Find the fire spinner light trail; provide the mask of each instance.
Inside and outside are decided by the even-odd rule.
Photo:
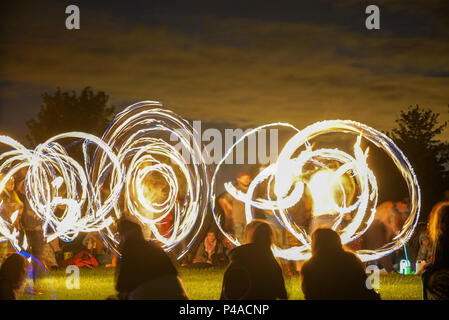
[[[254,178],[245,194],[229,182],[225,183],[225,189],[235,198],[245,203],[246,223],[251,222],[254,218],[254,208],[272,212],[280,224],[302,244],[288,248],[272,247],[275,255],[282,258],[292,260],[304,260],[310,257],[310,236],[305,229],[294,222],[288,210],[298,203],[304,195],[305,188],[309,189],[314,201],[313,214],[315,219],[319,216],[325,214],[332,216],[330,226],[340,234],[343,244],[350,243],[365,233],[370,226],[375,216],[378,194],[376,178],[367,165],[368,150],[361,150],[361,138],[363,137],[386,152],[401,173],[407,185],[411,203],[410,214],[402,229],[391,242],[375,250],[360,250],[356,252],[362,261],[376,260],[402,247],[410,238],[419,219],[420,201],[420,190],[416,176],[407,158],[391,139],[384,134],[363,124],[347,120],[333,120],[314,123],[300,131],[288,124],[276,123],[262,126],[248,132],[235,142],[217,166],[211,182],[211,208],[217,225],[225,236],[237,246],[240,242],[221,228],[223,217],[215,211],[215,186],[217,175],[226,158],[231,154],[238,144],[259,130],[269,127],[284,127],[293,128],[297,132],[287,143],[279,155],[277,162],[269,165]],[[325,133],[349,133],[357,135],[353,156],[338,149],[322,149],[312,150],[309,141]],[[347,189],[348,180],[356,187],[355,201],[350,201],[350,195]],[[264,197],[257,197],[256,192],[264,181],[268,182]],[[346,214],[351,214],[351,221],[343,225],[343,220]],[[311,173],[307,166],[311,164],[316,168]],[[338,168],[330,167],[330,163],[339,163]],[[295,157],[299,148],[306,148]]]
[[[30,150],[9,137],[0,136],[0,143],[12,149],[0,155],[0,172],[6,172],[0,179],[0,194],[4,191],[8,181],[22,169],[26,169],[25,186],[26,198],[32,209],[42,221],[45,241],[50,241],[58,237],[65,241],[72,241],[81,232],[101,232],[104,241],[115,253],[119,255],[115,221],[123,216],[138,221],[152,240],[160,242],[164,250],[171,251],[185,240],[186,245],[175,251],[179,258],[189,250],[200,230],[207,210],[209,190],[207,169],[200,147],[193,138],[194,130],[185,120],[172,112],[160,109],[161,103],[148,101],[132,105],[116,116],[101,139],[90,134],[75,132],[58,135]],[[19,235],[18,212],[11,213],[9,219],[0,218],[0,241],[9,241],[17,251],[28,248],[27,239]],[[58,140],[77,139],[76,144],[81,144],[84,161],[82,165],[69,155],[68,151]],[[173,136],[186,152],[182,154],[171,143]],[[167,223],[169,228],[161,228]],[[3,208],[0,201],[0,213]]]
[[[89,232],[101,230],[113,222],[110,213],[118,199],[123,183],[123,171],[118,158],[112,151],[110,147],[99,138],[89,134],[77,132],[72,132],[58,135],[37,146],[34,150],[30,150],[11,138],[4,136],[0,136],[0,143],[7,146],[10,150],[0,155],[0,172],[6,172],[0,180],[0,194],[3,192],[8,181],[23,169],[26,170],[24,185],[24,191],[28,202],[31,208],[42,221],[44,237],[48,242],[58,237],[65,241],[72,241],[81,232]],[[92,149],[101,150],[105,156],[105,160],[114,170],[115,177],[110,177],[111,184],[110,188],[111,192],[107,197],[102,197],[100,179],[92,180],[90,173],[91,169],[90,160]],[[28,245],[26,237],[19,243],[19,230],[17,229],[18,211],[11,215],[10,222],[0,217],[0,231],[3,236],[2,240],[8,240],[16,250],[26,249]],[[79,164],[58,141],[63,139],[76,139],[82,146],[82,152],[84,159],[84,167]]]
[[[176,251],[178,258],[182,257],[190,248],[194,242],[202,226],[208,205],[209,185],[207,169],[201,150],[201,146],[197,144],[194,138],[194,131],[188,122],[172,112],[160,109],[162,105],[158,102],[147,101],[138,103],[129,107],[117,115],[105,133],[102,139],[117,152],[120,163],[124,164],[126,168],[124,191],[121,199],[116,204],[115,209],[116,217],[126,216],[137,219],[151,239],[160,242],[164,251],[171,251],[185,240],[185,245]],[[103,229],[102,233],[106,242],[117,253],[117,239],[113,226]],[[103,172],[105,163],[100,155],[95,166],[94,174],[96,178],[98,170]],[[180,148],[175,148],[173,140],[179,144]],[[168,223],[169,228],[161,228]]]
[[[8,181],[22,169],[26,170],[24,186],[26,198],[31,208],[42,221],[44,237],[48,242],[58,237],[65,241],[71,241],[81,232],[100,231],[106,244],[118,255],[115,220],[123,216],[137,221],[143,226],[148,238],[159,241],[165,251],[172,251],[182,242],[187,244],[176,251],[178,257],[184,256],[194,242],[202,226],[210,197],[213,215],[221,231],[237,246],[239,242],[220,228],[222,217],[215,212],[215,188],[216,176],[225,160],[237,145],[250,135],[263,128],[281,126],[293,129],[296,133],[283,148],[277,162],[266,167],[251,183],[246,193],[239,192],[230,182],[225,184],[226,191],[244,203],[247,224],[253,219],[253,208],[271,211],[282,226],[302,244],[288,248],[274,248],[275,255],[286,259],[301,260],[310,256],[310,237],[307,231],[292,220],[289,210],[303,198],[306,187],[310,191],[315,201],[313,213],[316,217],[327,213],[333,216],[332,227],[339,232],[344,244],[354,241],[366,231],[373,220],[377,203],[377,185],[375,177],[367,165],[368,150],[361,150],[361,138],[365,138],[387,153],[400,171],[408,187],[411,204],[411,212],[400,233],[389,243],[375,250],[360,250],[356,252],[363,261],[375,260],[396,250],[408,241],[417,223],[420,206],[420,189],[411,165],[398,147],[385,135],[365,125],[351,121],[338,120],[318,122],[300,131],[291,125],[279,123],[265,125],[250,131],[239,139],[227,152],[216,168],[210,187],[207,169],[200,146],[194,138],[194,129],[183,119],[172,112],[160,109],[161,103],[148,101],[132,105],[116,116],[101,139],[89,134],[77,132],[60,134],[39,145],[33,150],[28,149],[15,140],[5,136],[0,136],[0,143],[10,150],[0,154],[0,194],[4,191]],[[332,132],[352,133],[358,136],[352,156],[338,149],[312,149],[308,141],[320,135]],[[9,241],[18,252],[28,246],[26,237],[21,237],[17,227],[18,215],[17,211],[0,220],[1,241]],[[84,163],[80,164],[69,154],[73,145],[81,145]],[[265,199],[255,197],[255,192],[264,181],[268,181]],[[352,196],[347,190],[348,180],[355,188],[356,195]],[[350,213],[353,220],[343,225],[343,217]],[[67,149],[60,141],[75,140]],[[310,163],[316,168],[312,176],[307,168]],[[332,167],[329,163],[339,163],[338,168]],[[181,148],[176,148],[172,141],[177,141]],[[294,156],[303,145],[306,149]],[[0,201],[0,211],[4,205]]]

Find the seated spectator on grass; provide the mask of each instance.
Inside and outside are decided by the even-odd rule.
[[[99,263],[91,253],[87,251],[82,251],[72,256],[71,256],[67,259],[63,260],[59,262],[59,267],[66,268],[72,265],[76,266],[80,268],[86,268],[93,269],[99,266]]]
[[[242,245],[231,250],[229,254],[230,262],[225,272],[222,287],[221,300],[264,300],[287,299],[287,294],[282,271],[271,250],[273,242],[273,231],[270,225],[266,222],[262,220],[254,220],[246,226],[246,239],[247,244]]]
[[[228,258],[226,252],[227,250],[220,239],[217,239],[216,233],[213,231],[209,231],[206,236],[204,240],[200,244],[196,253],[196,255],[193,261],[193,267],[199,268],[214,267],[218,267],[225,266],[228,262]]]
[[[118,229],[120,236],[120,248],[121,258],[119,265],[116,287],[120,299],[137,300],[182,300],[187,298],[184,288],[178,276],[178,272],[167,254],[157,244],[145,240],[140,225],[128,220],[121,220],[118,224]]]
[[[363,264],[356,255],[351,252],[345,250],[342,245],[338,233],[331,229],[327,228],[318,228],[312,234],[312,257],[304,263],[300,272],[302,280],[302,289],[306,300],[340,300],[344,299],[353,300],[365,300],[380,299],[380,296],[373,290],[367,289],[367,277]]]
[[[14,253],[5,260],[1,266],[0,271],[0,300],[16,300],[16,292],[21,289],[25,281],[28,264],[27,260],[21,255]]]
[[[408,206],[402,201],[397,202],[391,201],[385,201],[376,208],[375,218],[366,232],[363,236],[363,242],[362,247],[365,249],[375,250],[381,247],[386,243],[389,243],[399,233],[402,228],[404,214],[403,212]],[[390,254],[377,260],[377,264],[380,269],[384,269],[388,272],[395,272],[395,254]]]
[[[100,266],[107,266],[105,267],[111,266],[112,262],[112,258],[108,251],[108,249],[103,242],[100,237],[97,233],[90,233],[85,236],[83,240],[83,244],[87,249],[95,258],[98,262]]]
[[[428,226],[428,230],[431,241],[435,244],[435,252],[433,262],[427,267],[422,275],[423,289],[423,300],[449,300],[449,202],[440,202],[434,206],[431,212]]]
[[[432,259],[433,259],[434,249],[429,235],[427,229],[419,234],[419,248],[416,260],[418,261],[422,261],[424,263],[431,263]]]

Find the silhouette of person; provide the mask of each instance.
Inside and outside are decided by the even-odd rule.
[[[397,202],[389,201],[385,201],[376,208],[375,217],[370,227],[363,237],[363,249],[377,249],[389,242],[399,233],[402,228],[403,222],[406,220],[408,211],[408,205],[402,201]],[[395,254],[391,254],[376,261],[380,268],[384,268],[389,272],[394,271],[394,261]]]
[[[11,224],[11,229],[20,229],[20,219],[23,209],[23,204],[18,197],[14,189],[15,187],[15,180],[12,176],[6,183],[4,188],[0,192],[0,218],[5,221]],[[10,253],[12,253],[15,251],[9,241],[4,241],[0,243],[0,263],[4,261]],[[0,172],[0,179],[4,178],[5,174]]]
[[[119,266],[116,284],[116,289],[119,293],[119,299],[138,300],[174,300],[187,299],[186,293],[180,280],[176,269],[169,257],[159,246],[152,242],[145,240],[140,225],[134,222],[127,220],[121,220],[118,224],[118,230],[120,237],[120,246],[121,258]]]
[[[232,197],[229,193],[225,192],[224,194],[219,196],[218,202],[223,211],[224,211],[226,220],[225,225],[225,229],[229,229],[234,237],[242,244],[244,240],[244,232],[246,223],[245,204],[241,201]],[[251,177],[249,173],[245,172],[239,172],[236,176],[236,189],[244,193],[248,191],[249,186],[251,182]]]
[[[449,299],[449,202],[440,202],[434,206],[431,212],[428,225],[428,230],[430,238],[435,245],[435,251],[433,261],[425,270],[422,275],[423,291],[423,300],[445,300]]]
[[[23,212],[21,216],[21,224],[29,246],[28,251],[35,259],[31,260],[33,281],[33,294],[41,294],[43,293],[38,283],[42,271],[39,265],[38,261],[45,263],[44,259],[45,245],[44,234],[42,228],[42,221],[31,207],[26,196],[25,186],[25,182],[28,166],[20,170],[16,175],[17,181],[16,188],[17,194],[23,204]]]
[[[16,253],[14,253],[7,258],[3,263],[0,269],[0,300],[16,300],[16,293],[23,285],[25,281],[26,274],[28,262],[23,256]]]
[[[273,231],[270,225],[266,221],[260,220],[254,220],[246,226],[246,238],[248,243],[232,249],[229,254],[230,262],[225,272],[223,280],[221,298],[223,300],[264,300],[287,299],[287,294],[282,271],[271,250],[273,242]]]
[[[7,182],[4,188],[0,194],[0,213],[3,219],[7,221],[11,222],[12,226],[18,229],[19,228],[20,220],[23,210],[23,204],[17,194],[15,190],[16,185],[15,178],[11,177]],[[4,175],[0,173],[0,177],[1,179]],[[13,219],[13,214],[15,216]]]
[[[367,278],[363,264],[356,255],[351,252],[344,249],[341,243],[338,233],[331,229],[327,228],[318,228],[312,234],[312,257],[303,264],[300,274],[302,279],[302,289],[306,300],[340,300],[344,299],[353,300],[363,300],[380,299],[380,296],[373,290],[367,288]]]

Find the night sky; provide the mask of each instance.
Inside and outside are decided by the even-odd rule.
[[[0,133],[14,136],[23,142],[27,130],[25,122],[39,111],[42,92],[54,92],[56,87],[78,91],[87,86],[106,92],[118,110],[140,100],[160,100],[167,107],[187,118],[214,123],[228,123],[236,126],[247,127],[278,121],[289,122],[300,128],[319,120],[332,119],[350,119],[362,122],[381,130],[390,130],[400,111],[411,105],[420,105],[441,113],[443,120],[449,120],[449,1],[327,1],[273,1],[73,1],[39,1],[28,3],[13,1],[1,4],[0,73]],[[368,31],[365,27],[365,6],[376,3],[381,9],[381,30]],[[81,12],[81,30],[65,29],[65,7],[70,4],[78,5]],[[449,140],[449,129],[443,138]]]

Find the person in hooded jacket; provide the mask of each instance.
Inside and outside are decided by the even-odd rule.
[[[287,294],[282,271],[271,250],[273,239],[273,231],[270,225],[266,221],[260,220],[254,220],[246,226],[246,237],[247,243],[231,250],[229,254],[230,263],[225,271],[222,287],[221,300],[264,300],[287,299]]]

